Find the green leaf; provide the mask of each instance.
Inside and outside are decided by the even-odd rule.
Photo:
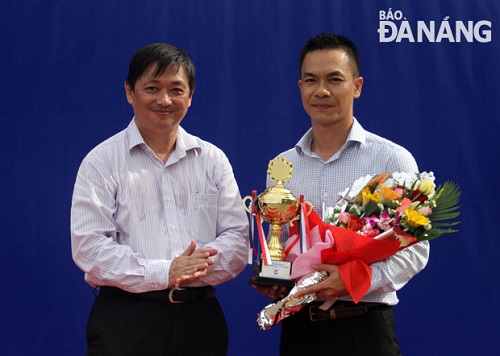
[[[456,183],[448,181],[443,184],[444,185],[438,187],[434,199],[436,205],[430,218],[432,227],[431,229],[424,232],[419,238],[419,240],[431,240],[440,236],[443,234],[447,234],[459,231],[450,228],[461,223],[456,221],[451,221],[460,215],[458,203],[460,199],[460,188]]]
[[[380,213],[380,207],[374,202],[370,200],[368,204],[365,207],[364,216],[367,217],[374,215],[377,215],[377,217]]]

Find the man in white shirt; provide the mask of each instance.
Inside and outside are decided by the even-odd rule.
[[[224,153],[213,145],[187,133],[180,125],[190,107],[195,87],[194,65],[188,55],[179,47],[158,43],[141,48],[132,58],[125,86],[126,96],[134,111],[134,117],[126,129],[95,147],[84,159],[79,169],[74,189],[71,213],[71,240],[74,261],[85,274],[85,280],[99,291],[90,314],[87,329],[87,351],[89,355],[124,354],[171,355],[175,354],[226,355],[228,342],[227,324],[212,287],[237,276],[246,266],[248,251],[248,222],[230,163]]]

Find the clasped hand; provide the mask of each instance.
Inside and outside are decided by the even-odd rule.
[[[218,250],[214,248],[202,248],[196,249],[196,243],[193,239],[187,249],[179,256],[172,261],[169,274],[169,288],[179,288],[183,286],[188,285],[194,282],[207,274],[209,266],[213,265],[215,261],[212,257],[218,253]]]

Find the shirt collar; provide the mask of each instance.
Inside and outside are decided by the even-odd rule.
[[[129,147],[128,146],[129,151],[133,149],[134,147],[142,145],[146,145],[146,144],[136,125],[134,117],[131,122],[129,124],[126,130],[128,135]]]
[[[353,117],[353,124],[347,138],[346,142],[340,150],[340,152],[352,142],[358,142],[365,147],[366,141],[366,132],[357,120]],[[313,140],[313,133],[311,127],[302,137],[298,142],[295,147],[298,154],[304,153],[310,156],[312,155],[311,145]]]
[[[175,151],[182,152],[184,157],[186,152],[193,149],[197,150],[201,150],[201,146],[193,135],[188,134],[181,126],[179,126],[177,135]],[[147,145],[144,140],[135,122],[135,119],[132,120],[127,128],[127,131],[129,139],[129,151],[133,149],[134,147],[142,145]]]

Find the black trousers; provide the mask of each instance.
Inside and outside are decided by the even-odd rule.
[[[188,356],[199,355],[226,355],[228,344],[228,330],[224,315],[217,298],[191,303],[173,304],[167,301],[139,298],[133,296],[115,295],[98,295],[95,300],[89,318],[87,328],[87,355],[105,356],[110,355],[132,355],[136,356],[149,355],[184,355]]]
[[[283,320],[282,324],[280,346],[280,356],[298,356],[311,355],[320,356],[324,355],[335,356],[392,356],[401,355],[395,334],[395,328],[393,315],[391,307],[371,310],[363,316],[350,318],[313,322],[299,315],[292,316]]]

